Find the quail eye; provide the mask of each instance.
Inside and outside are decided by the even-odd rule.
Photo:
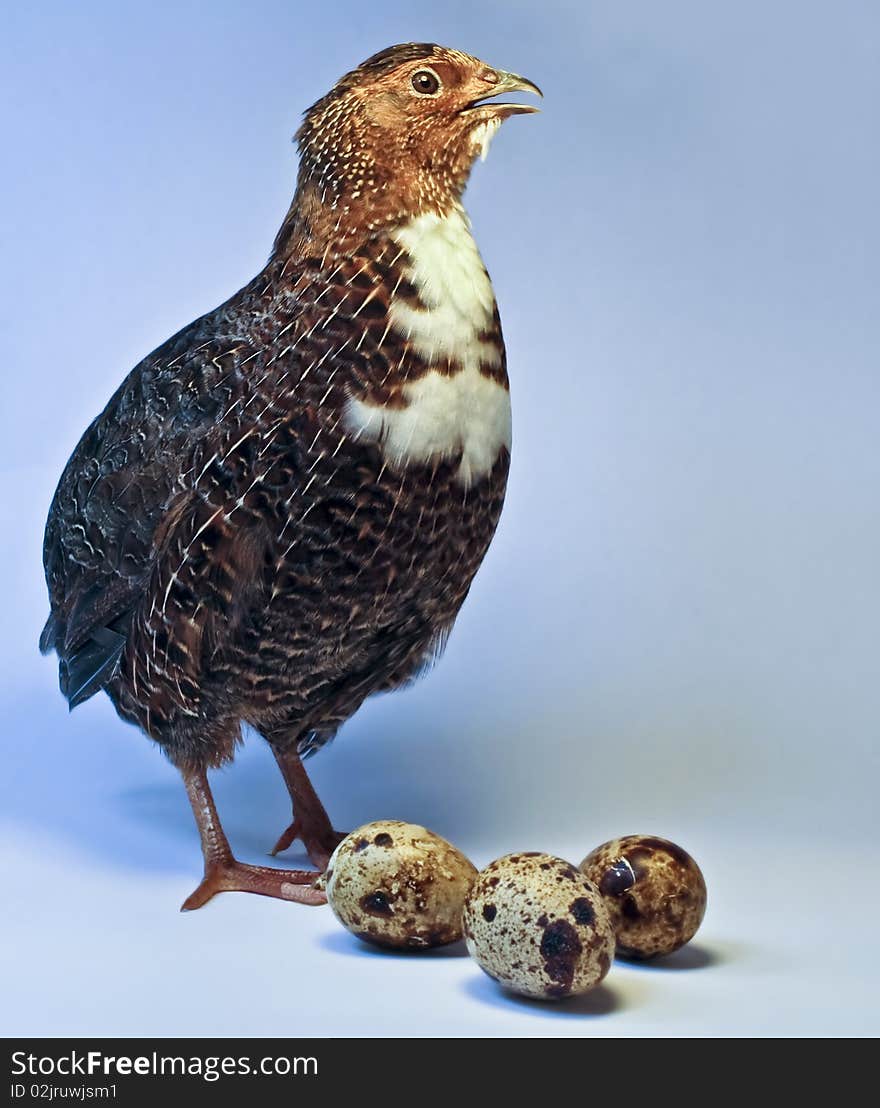
[[[430,96],[434,95],[439,91],[441,84],[440,80],[434,72],[429,70],[419,70],[412,75],[411,82],[412,87],[415,92],[421,95]]]

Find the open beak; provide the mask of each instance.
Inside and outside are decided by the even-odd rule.
[[[488,70],[485,75],[485,79],[492,88],[485,95],[473,101],[462,110],[466,113],[479,112],[487,117],[492,117],[501,120],[516,114],[530,114],[540,111],[538,107],[526,104],[500,103],[493,102],[490,98],[515,92],[529,92],[542,98],[543,95],[539,87],[527,79],[515,74],[498,70]]]

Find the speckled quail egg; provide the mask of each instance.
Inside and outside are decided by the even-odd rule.
[[[365,825],[348,835],[337,847],[326,867],[326,893],[332,910],[343,926],[363,940],[388,948],[416,949],[440,946],[457,941],[462,937],[461,919],[463,903],[478,870],[458,849],[436,834],[419,825],[383,819]]]
[[[689,942],[700,926],[706,909],[707,893],[704,878],[695,860],[683,849],[670,841],[654,836],[632,835],[604,843],[589,854],[580,864],[581,871],[597,885],[605,900],[617,937],[617,954],[623,957],[642,960],[671,953]]]
[[[464,904],[463,925],[468,951],[489,976],[514,992],[534,998],[550,999],[585,993],[597,985],[607,973],[613,959],[615,944],[614,931],[602,897],[595,885],[568,862],[550,855],[532,852],[511,854],[498,859],[480,872]]]

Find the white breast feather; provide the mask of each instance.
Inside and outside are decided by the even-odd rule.
[[[511,421],[508,389],[480,372],[480,365],[498,366],[500,358],[496,347],[478,337],[492,325],[495,297],[463,210],[457,210],[445,217],[422,214],[395,236],[410,258],[408,278],[417,289],[424,308],[415,308],[393,297],[390,306],[391,326],[408,341],[419,356],[427,362],[452,360],[463,368],[452,375],[433,370],[404,386],[406,408],[391,408],[351,399],[347,412],[349,427],[358,437],[379,443],[391,464],[421,463],[462,452],[458,479],[466,486],[492,470],[502,446],[511,447]]]

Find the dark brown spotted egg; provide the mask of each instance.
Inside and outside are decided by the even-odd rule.
[[[333,852],[324,877],[328,903],[343,926],[363,940],[394,949],[421,949],[453,943],[462,937],[461,919],[463,903],[477,873],[475,866],[449,842],[420,825],[382,819],[365,825],[348,835]]]
[[[614,931],[602,897],[595,885],[567,861],[543,853],[516,853],[499,858],[480,872],[466,900],[463,915],[464,932],[469,952],[488,975],[516,993],[535,998],[552,999],[585,993],[597,985],[609,970],[614,953]]]
[[[700,926],[706,909],[707,893],[705,882],[699,866],[685,850],[670,841],[654,836],[632,835],[605,843],[590,853],[580,864],[581,871],[598,886],[606,902],[617,935],[617,954],[625,958],[646,959],[672,953],[690,941]]]

